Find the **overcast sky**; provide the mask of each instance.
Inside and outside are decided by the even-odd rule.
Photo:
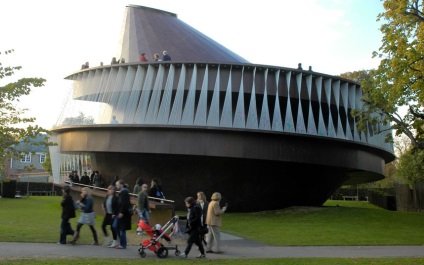
[[[119,46],[126,4],[139,5],[165,10],[177,14],[178,18],[215,40],[252,63],[296,68],[298,63],[302,63],[305,69],[311,65],[314,71],[335,75],[349,71],[374,68],[378,66],[378,60],[371,57],[372,52],[380,47],[382,38],[376,18],[379,13],[383,12],[382,2],[378,0],[263,0],[259,1],[223,0],[206,1],[192,0],[81,0],[65,1],[43,0],[6,0],[1,2],[0,31],[0,60],[3,65],[23,66],[22,70],[12,78],[0,79],[0,84],[12,82],[19,77],[41,77],[47,80],[44,88],[35,88],[31,95],[22,99],[22,104],[29,109],[29,115],[38,118],[36,123],[49,129],[56,121],[72,82],[62,78],[78,70],[86,60],[93,66],[98,66],[102,60],[107,65],[112,57],[118,57],[120,50]],[[3,56],[3,50],[14,49],[14,54]]]

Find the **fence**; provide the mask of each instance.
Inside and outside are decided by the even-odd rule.
[[[396,202],[398,211],[413,212],[424,212],[424,183],[418,183],[413,185],[412,190],[408,184],[395,184],[394,186],[396,193]]]
[[[44,195],[53,195],[51,196],[57,195],[58,191],[55,187],[53,183],[49,183],[29,182],[17,182],[16,187],[16,194],[22,196]]]

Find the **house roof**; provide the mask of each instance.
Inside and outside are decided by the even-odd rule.
[[[29,143],[25,143],[24,139],[22,139],[18,142],[20,142],[15,148],[16,150],[24,152],[41,152],[45,153],[48,152],[48,147],[44,145],[38,145],[35,143],[40,142],[44,142],[44,137],[48,136],[45,134],[43,134],[36,137],[37,138],[30,139],[30,141]]]

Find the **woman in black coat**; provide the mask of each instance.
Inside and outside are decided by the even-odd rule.
[[[66,236],[69,235],[73,235],[74,231],[71,226],[69,222],[69,219],[74,218],[76,217],[75,212],[74,202],[72,197],[70,194],[71,190],[69,186],[65,185],[62,190],[63,194],[63,197],[61,202],[62,210],[61,218],[62,220],[60,228],[60,244],[66,244]]]
[[[193,197],[189,197],[185,199],[185,204],[187,208],[188,212],[187,216],[182,216],[178,218],[182,220],[187,220],[186,226],[187,230],[186,233],[188,233],[189,237],[187,241],[187,246],[184,252],[179,256],[186,259],[191,249],[193,244],[197,244],[200,254],[195,257],[200,258],[205,258],[205,253],[203,245],[200,238],[200,231],[202,224],[201,218],[202,216],[202,211],[200,207],[196,203],[195,199]]]

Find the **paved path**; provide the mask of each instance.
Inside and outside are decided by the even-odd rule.
[[[273,247],[260,243],[226,234],[222,234],[222,248],[225,252],[222,254],[207,254],[207,259],[236,258],[301,258],[305,257],[354,258],[364,257],[369,258],[392,257],[424,257],[424,246],[323,246],[315,247],[311,246],[301,247]],[[78,245],[74,246],[68,245],[61,245],[49,243],[18,243],[0,242],[0,259],[3,257],[47,257],[51,258],[58,257],[82,257],[105,258],[129,258],[140,259],[138,252],[138,246],[130,246],[125,250],[116,250],[100,246]],[[153,259],[157,258],[153,252],[146,250],[146,259]],[[198,252],[194,246],[188,258],[194,258]],[[176,259],[175,250],[170,250],[167,258]],[[185,246],[178,248],[183,252]]]

